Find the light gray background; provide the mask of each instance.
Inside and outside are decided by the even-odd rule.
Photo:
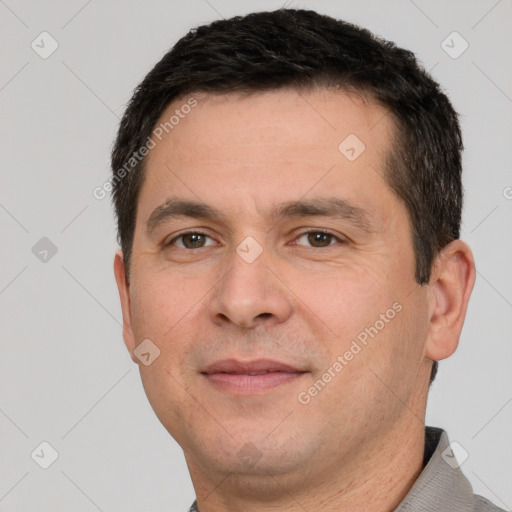
[[[122,341],[121,314],[112,268],[116,248],[114,219],[109,199],[95,200],[91,191],[109,178],[109,152],[119,120],[134,87],[170,47],[193,26],[219,18],[283,6],[281,1],[191,0],[187,2],[98,0],[46,1],[0,0],[1,64],[0,68],[1,170],[0,209],[2,260],[0,268],[1,346],[0,367],[0,511],[185,511],[195,497],[181,450],[161,426],[145,397],[136,365],[130,359]],[[472,245],[479,273],[457,354],[442,363],[428,401],[427,424],[441,426],[470,453],[462,468],[477,492],[509,511],[512,505],[511,468],[512,383],[510,334],[512,325],[512,213],[512,176],[510,172],[512,137],[511,0],[445,1],[408,0],[380,1],[336,1],[289,1],[289,7],[306,7],[357,23],[413,51],[448,92],[461,116],[465,140],[465,204],[463,238]],[[59,452],[59,459],[45,471],[29,455],[45,440]],[[42,31],[48,31],[60,46],[48,59],[42,59],[30,46]],[[470,44],[460,58],[452,59],[440,45],[455,30]],[[43,264],[31,249],[45,235],[57,246],[57,254]]]

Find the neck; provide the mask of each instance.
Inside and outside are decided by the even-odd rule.
[[[198,467],[187,460],[197,496],[199,512],[231,512],[237,510],[252,512],[311,510],[355,512],[362,510],[369,512],[392,511],[398,506],[422,471],[424,450],[424,423],[408,409],[402,417],[377,443],[373,443],[367,451],[360,452],[351,465],[338,464],[319,475],[313,480],[304,478],[304,471],[285,476],[259,475],[250,479],[232,474],[218,476],[218,480],[206,479]]]

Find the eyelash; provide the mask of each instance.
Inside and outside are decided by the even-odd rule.
[[[302,236],[312,233],[321,233],[330,236],[336,240],[341,243],[345,243],[346,241],[340,237],[329,231],[321,229],[312,229],[299,233],[296,237],[295,241]],[[208,234],[202,231],[198,230],[192,230],[190,231],[183,232],[178,235],[165,244],[165,246],[172,246],[175,241],[187,235],[196,234],[211,238]],[[314,249],[326,249],[331,246],[336,244],[329,244],[328,246],[322,247],[308,247]],[[180,249],[191,251],[205,248],[205,246],[194,249],[178,247]]]

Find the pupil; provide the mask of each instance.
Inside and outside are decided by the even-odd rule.
[[[190,245],[195,246],[193,247],[200,245],[202,235],[200,234],[188,234],[190,235],[186,235],[184,239],[185,241],[189,240],[190,241]],[[185,243],[186,246],[189,246],[187,245],[189,244]]]
[[[318,233],[314,233],[310,234],[310,242],[313,246],[315,243],[319,243],[322,246],[329,245],[329,239],[330,235],[326,233],[316,232]],[[327,242],[327,244],[326,244],[322,242]]]

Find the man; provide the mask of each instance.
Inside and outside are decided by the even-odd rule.
[[[139,367],[145,391],[158,418],[183,449],[197,498],[191,509],[202,512],[291,510],[354,511],[500,510],[474,492],[456,462],[445,431],[425,426],[426,399],[439,362],[455,352],[476,274],[471,249],[459,239],[461,212],[461,137],[456,113],[439,87],[417,63],[412,54],[353,25],[308,11],[284,9],[218,21],[191,31],[170,50],[137,88],[121,123],[112,156],[114,196],[121,249],[115,256],[114,268],[122,305],[124,342]]]

